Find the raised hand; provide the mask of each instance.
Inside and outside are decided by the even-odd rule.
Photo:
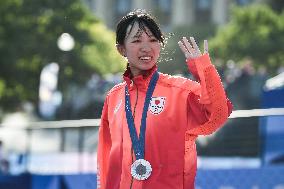
[[[192,59],[197,58],[203,55],[204,54],[208,53],[208,44],[207,40],[204,40],[204,53],[202,54],[198,46],[193,37],[190,37],[190,41],[188,41],[186,37],[183,37],[181,41],[178,42],[178,44],[181,49],[185,55],[186,59]]]

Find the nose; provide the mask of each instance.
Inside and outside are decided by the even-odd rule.
[[[141,51],[145,52],[149,52],[151,49],[151,47],[149,43],[146,42],[142,43],[141,50]]]

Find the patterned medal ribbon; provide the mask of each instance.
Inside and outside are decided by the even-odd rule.
[[[143,180],[147,179],[150,175],[152,169],[150,164],[148,161],[144,160],[145,150],[145,141],[146,123],[147,113],[152,96],[159,77],[159,75],[157,71],[153,74],[153,75],[150,81],[146,94],[142,116],[141,121],[140,131],[139,138],[138,137],[134,122],[134,119],[132,115],[130,100],[130,97],[127,85],[126,84],[125,91],[125,107],[127,122],[134,151],[136,157],[136,161],[134,162],[132,166],[131,171],[133,177],[139,180]],[[135,172],[136,170],[136,175],[138,175],[139,176],[135,176]],[[149,174],[146,177],[145,174]],[[145,163],[140,163],[143,162]]]

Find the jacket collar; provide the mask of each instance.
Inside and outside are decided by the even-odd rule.
[[[150,82],[152,76],[157,70],[157,65],[155,65],[143,75],[139,75],[134,77],[133,78],[129,67],[127,67],[127,68],[123,75],[123,78],[127,85],[130,91],[135,86],[139,89],[143,89],[147,90],[149,82]]]

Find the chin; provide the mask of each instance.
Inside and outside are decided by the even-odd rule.
[[[149,65],[143,66],[142,70],[148,70],[152,69],[155,65],[156,64],[153,64]]]

